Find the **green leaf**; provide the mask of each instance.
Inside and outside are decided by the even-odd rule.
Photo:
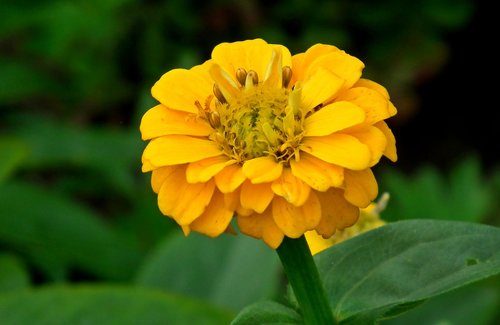
[[[340,321],[351,324],[358,324],[361,319],[374,319],[386,315],[391,315],[413,307],[419,302],[484,278],[500,273],[500,229],[493,227],[479,224],[460,222],[428,220],[413,220],[393,223],[361,235],[334,246],[317,255],[316,262],[324,283],[335,317]]]
[[[77,287],[52,287],[26,292],[0,295],[0,317],[3,325],[20,325],[36,323],[37,325],[72,324],[76,325],[81,324],[131,325],[139,324],[143,325],[176,324],[182,325],[203,324],[229,324],[232,315],[225,311],[201,302],[148,289],[131,287],[93,286],[79,286]]]
[[[0,293],[17,290],[21,289],[28,288],[30,284],[30,280],[29,275],[27,271],[23,262],[17,257],[13,255],[7,254],[0,254]]]
[[[231,323],[231,325],[253,325],[257,324],[262,325],[282,325],[303,324],[302,317],[293,309],[275,302],[267,301],[261,301],[253,304],[243,309]]]
[[[418,307],[399,317],[381,322],[385,325],[414,325],[427,324],[480,325],[487,325],[494,324],[494,318],[500,302],[500,293],[497,287],[486,286],[484,284],[480,286],[476,285],[464,287],[428,300]]]
[[[124,279],[129,278],[138,262],[140,256],[137,250],[119,237],[96,215],[84,207],[72,201],[66,196],[53,192],[49,192],[39,187],[19,182],[10,182],[0,186],[0,195],[2,202],[0,206],[0,242],[26,255],[47,274],[55,278],[64,278],[67,270],[71,267],[101,277],[112,279]]]
[[[216,238],[209,238],[195,233],[186,238],[180,233],[167,238],[146,261],[142,269],[137,276],[137,283],[145,286],[164,289],[164,290],[202,298],[234,310],[238,310],[259,299],[267,298],[275,294],[279,284],[280,264],[275,252],[260,242],[245,236],[232,236],[226,235]]]
[[[0,152],[2,153],[2,157],[0,160],[0,183],[4,181],[9,175],[13,173],[27,155],[28,151],[28,147],[25,143],[14,138],[0,137]]]

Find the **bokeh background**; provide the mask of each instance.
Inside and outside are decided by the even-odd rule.
[[[173,222],[159,213],[148,176],[140,172],[140,158],[144,146],[138,130],[142,114],[155,104],[149,89],[162,74],[175,67],[189,68],[209,58],[211,49],[218,43],[259,37],[288,47],[292,53],[302,52],[315,43],[333,44],[360,58],[366,65],[364,76],[385,85],[400,113],[388,121],[397,138],[399,160],[395,165],[386,160],[375,168],[381,192],[389,192],[392,198],[382,216],[387,221],[415,218],[451,219],[500,226],[500,145],[498,93],[494,72],[498,54],[493,48],[497,38],[493,6],[486,1],[458,0],[418,0],[407,2],[393,0],[321,1],[293,0],[193,1],[88,0],[84,1],[42,0],[5,0],[0,3],[0,308],[15,294],[41,288],[87,284],[145,287],[206,301],[233,315],[244,306],[262,298],[284,299],[284,278],[275,254],[258,241],[228,235],[214,240],[194,235],[185,239]],[[500,280],[496,277],[429,301],[393,324],[434,324],[445,319],[452,324],[498,324],[500,320]]]

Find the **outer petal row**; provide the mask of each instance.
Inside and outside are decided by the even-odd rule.
[[[365,111],[352,103],[345,101],[338,101],[331,104],[321,108],[321,109],[305,119],[305,136],[325,136],[361,123],[365,120]]]
[[[318,191],[325,191],[332,187],[340,187],[343,182],[343,168],[326,162],[306,153],[302,153],[298,161],[291,159],[290,164],[291,170],[294,175],[302,180],[312,188]]]
[[[161,104],[148,110],[142,118],[140,128],[142,139],[147,140],[162,136],[175,134],[182,135],[203,136],[207,136],[213,131],[207,122],[198,118],[193,114],[167,108],[167,107]]]
[[[189,225],[205,211],[211,200],[215,187],[213,181],[204,183],[188,184],[185,178],[185,167],[175,169],[165,177],[163,184],[160,189],[158,195],[158,204],[162,214],[173,217],[179,225]]]
[[[342,229],[354,223],[359,213],[358,207],[365,207],[377,196],[377,184],[370,169],[359,171],[345,170],[345,191],[338,188],[331,188],[324,192],[311,191],[309,186],[293,175],[291,169],[286,169],[281,176],[272,183],[253,184],[248,180],[233,192],[225,195],[216,188],[213,180],[192,184],[188,183],[186,177],[186,165],[164,167],[154,170],[152,176],[153,189],[158,192],[158,204],[163,214],[171,216],[188,232],[192,230],[216,237],[228,228],[235,210],[239,207],[254,212],[238,215],[238,223],[243,233],[262,239],[273,248],[277,247],[285,235],[292,238],[297,238],[307,231],[314,229],[325,237],[329,237],[338,229]],[[225,168],[229,170],[241,169],[241,167],[230,165]]]
[[[345,134],[331,134],[331,135],[320,137],[305,137],[300,148],[304,151],[312,155],[329,163],[335,164],[343,167],[355,170],[361,170],[369,167],[371,159],[370,149],[354,136]]]
[[[182,69],[177,69],[171,70],[163,75],[155,84],[152,88],[152,96],[161,103],[169,108],[192,113],[197,113],[198,110],[195,104],[195,100],[203,103],[212,92],[213,84],[208,74],[208,67],[212,64],[208,61],[202,65],[194,67],[190,70]]]
[[[143,169],[142,167],[143,172],[149,171],[155,168],[165,166],[181,164],[197,161],[207,158],[217,156],[222,154],[215,142],[209,140],[201,139],[183,135],[171,135],[152,139],[146,147],[142,155]],[[185,149],[189,147],[189,151]]]
[[[318,69],[326,69],[340,78],[344,81],[343,88],[345,89],[349,88],[357,82],[361,75],[364,65],[360,60],[348,54],[334,46],[322,44],[316,44],[308,49],[305,53],[294,55],[292,58],[294,74],[293,83],[297,80],[304,80],[316,73]]]

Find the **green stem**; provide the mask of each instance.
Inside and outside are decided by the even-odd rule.
[[[334,318],[315,264],[304,236],[297,239],[293,239],[285,237],[281,245],[277,248],[277,252],[281,261],[288,279],[299,305],[306,325],[328,325],[337,324]]]

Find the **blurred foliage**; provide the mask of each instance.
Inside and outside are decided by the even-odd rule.
[[[452,54],[448,36],[465,28],[474,16],[476,8],[471,0],[419,0],[403,5],[396,0],[318,1],[314,3],[304,0],[277,1],[247,0],[234,2],[223,0],[205,2],[177,0],[166,1],[110,0],[71,1],[53,0],[4,0],[0,5],[0,309],[0,323],[25,324],[32,313],[60,304],[67,312],[60,318],[69,322],[78,318],[78,311],[86,310],[89,322],[102,322],[104,316],[92,308],[102,306],[123,320],[148,314],[151,325],[161,321],[166,309],[179,324],[196,322],[225,323],[247,304],[266,298],[283,300],[284,287],[279,264],[274,253],[256,241],[241,237],[225,236],[215,240],[194,236],[184,239],[176,225],[159,213],[147,176],[140,173],[141,142],[138,127],[141,115],[155,103],[148,90],[162,74],[173,67],[190,67],[208,58],[212,47],[220,42],[259,37],[288,46],[294,54],[318,42],[334,44],[366,62],[365,75],[387,86],[400,112],[392,123],[401,125],[410,120],[418,108],[418,86],[438,75]],[[412,172],[405,169],[380,170],[380,190],[390,192],[392,198],[383,217],[390,221],[415,218],[454,219],[500,225],[500,166],[485,171],[479,157],[469,157],[447,170],[434,166],[420,166],[417,159]],[[500,320],[498,309],[498,281],[493,280],[430,300],[416,311],[430,316],[449,302],[465,306],[472,296],[483,302],[485,324]],[[206,315],[205,319],[192,318],[194,312]],[[39,323],[50,321],[53,311]],[[269,310],[282,308],[269,304]],[[283,310],[293,320],[296,316]]]

